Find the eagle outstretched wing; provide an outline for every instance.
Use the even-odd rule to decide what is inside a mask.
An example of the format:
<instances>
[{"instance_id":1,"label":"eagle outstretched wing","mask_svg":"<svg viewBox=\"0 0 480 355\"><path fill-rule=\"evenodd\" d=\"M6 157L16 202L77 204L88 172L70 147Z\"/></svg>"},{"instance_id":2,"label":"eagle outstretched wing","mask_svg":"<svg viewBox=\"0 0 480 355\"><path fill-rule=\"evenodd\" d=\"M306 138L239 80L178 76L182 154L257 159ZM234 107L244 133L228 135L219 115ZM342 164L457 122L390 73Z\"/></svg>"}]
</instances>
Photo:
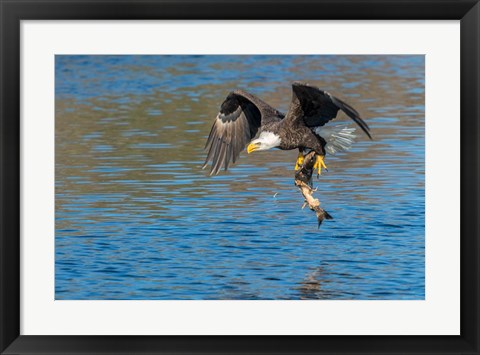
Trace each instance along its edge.
<instances>
[{"instance_id":1,"label":"eagle outstretched wing","mask_svg":"<svg viewBox=\"0 0 480 355\"><path fill-rule=\"evenodd\" d=\"M280 120L284 115L264 102L257 97L242 90L235 90L229 94L221 106L220 111L217 115L206 143L205 149L208 149L207 157L202 168L206 167L211 160L212 162L210 175L217 174L223 166L227 170L230 162L235 163L241 152L245 147L255 136L261 126L267 124L272 121Z\"/></svg>"},{"instance_id":2,"label":"eagle outstretched wing","mask_svg":"<svg viewBox=\"0 0 480 355\"><path fill-rule=\"evenodd\" d=\"M355 122L365 133L371 139L369 126L363 120L355 109L346 103L325 91L313 86L299 82L292 83L293 94L292 101L289 110L285 119L294 121L303 118L305 125L312 128L322 126L336 117L339 110L341 110Z\"/></svg>"}]
</instances>

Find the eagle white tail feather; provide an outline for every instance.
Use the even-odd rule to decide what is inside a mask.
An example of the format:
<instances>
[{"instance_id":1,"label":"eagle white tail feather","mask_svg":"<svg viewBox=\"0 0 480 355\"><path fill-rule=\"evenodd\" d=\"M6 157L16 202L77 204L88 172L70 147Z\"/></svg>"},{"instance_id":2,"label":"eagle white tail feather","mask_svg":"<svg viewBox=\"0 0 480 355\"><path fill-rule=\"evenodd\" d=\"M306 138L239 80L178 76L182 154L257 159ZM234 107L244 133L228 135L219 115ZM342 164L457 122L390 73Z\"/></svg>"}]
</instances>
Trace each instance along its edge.
<instances>
[{"instance_id":1,"label":"eagle white tail feather","mask_svg":"<svg viewBox=\"0 0 480 355\"><path fill-rule=\"evenodd\" d=\"M315 130L316 133L320 135L325 139L327 143L325 147L326 152L333 155L338 152L349 150L354 142L356 137L355 133L356 129L352 127L343 126L343 125L341 126L319 127L318 126Z\"/></svg>"}]
</instances>

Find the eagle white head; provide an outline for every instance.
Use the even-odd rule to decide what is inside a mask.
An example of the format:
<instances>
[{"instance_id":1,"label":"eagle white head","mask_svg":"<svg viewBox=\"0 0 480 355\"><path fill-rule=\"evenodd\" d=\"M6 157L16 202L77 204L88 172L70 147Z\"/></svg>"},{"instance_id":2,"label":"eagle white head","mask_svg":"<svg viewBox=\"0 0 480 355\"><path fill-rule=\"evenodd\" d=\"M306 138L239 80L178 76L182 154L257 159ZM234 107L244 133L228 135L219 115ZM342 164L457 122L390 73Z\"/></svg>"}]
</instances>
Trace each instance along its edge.
<instances>
[{"instance_id":1,"label":"eagle white head","mask_svg":"<svg viewBox=\"0 0 480 355\"><path fill-rule=\"evenodd\" d=\"M276 134L272 132L268 131L263 131L257 139L251 141L251 142L247 147L247 152L250 153L254 151L258 151L271 149L279 146L281 142L281 138Z\"/></svg>"}]
</instances>

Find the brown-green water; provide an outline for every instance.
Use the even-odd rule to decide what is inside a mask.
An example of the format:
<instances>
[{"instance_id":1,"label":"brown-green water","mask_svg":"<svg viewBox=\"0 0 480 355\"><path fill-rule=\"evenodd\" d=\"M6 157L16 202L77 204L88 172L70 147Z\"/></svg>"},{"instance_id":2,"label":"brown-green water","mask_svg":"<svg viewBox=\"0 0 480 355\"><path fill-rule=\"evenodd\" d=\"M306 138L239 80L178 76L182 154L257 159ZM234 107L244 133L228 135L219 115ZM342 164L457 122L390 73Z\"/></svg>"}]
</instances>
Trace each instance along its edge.
<instances>
[{"instance_id":1,"label":"brown-green water","mask_svg":"<svg viewBox=\"0 0 480 355\"><path fill-rule=\"evenodd\" d=\"M56 56L56 270L55 289L56 299L424 299L424 56ZM329 170L315 182L322 205L334 218L317 230L315 215L307 209L301 211L302 197L293 184L293 169L297 152L271 151L246 154L227 172L211 177L201 167L205 158L203 146L219 107L228 92L236 88L248 90L283 111L287 111L291 96L291 83L296 80L307 81L329 91L354 106L371 126L374 141L369 141L361 132L351 151L325 159Z\"/></svg>"}]
</instances>

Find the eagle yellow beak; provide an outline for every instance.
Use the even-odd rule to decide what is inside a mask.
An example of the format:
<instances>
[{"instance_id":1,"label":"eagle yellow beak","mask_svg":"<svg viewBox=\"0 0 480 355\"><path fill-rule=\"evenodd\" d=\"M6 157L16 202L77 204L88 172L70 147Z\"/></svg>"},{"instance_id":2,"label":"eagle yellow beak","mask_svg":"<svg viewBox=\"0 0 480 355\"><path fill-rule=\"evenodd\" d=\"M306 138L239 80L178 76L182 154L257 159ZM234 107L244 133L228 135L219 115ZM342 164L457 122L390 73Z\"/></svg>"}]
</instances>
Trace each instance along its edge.
<instances>
[{"instance_id":1,"label":"eagle yellow beak","mask_svg":"<svg viewBox=\"0 0 480 355\"><path fill-rule=\"evenodd\" d=\"M247 150L248 154L252 153L254 151L259 149L260 145L259 143L252 143L247 146Z\"/></svg>"}]
</instances>

